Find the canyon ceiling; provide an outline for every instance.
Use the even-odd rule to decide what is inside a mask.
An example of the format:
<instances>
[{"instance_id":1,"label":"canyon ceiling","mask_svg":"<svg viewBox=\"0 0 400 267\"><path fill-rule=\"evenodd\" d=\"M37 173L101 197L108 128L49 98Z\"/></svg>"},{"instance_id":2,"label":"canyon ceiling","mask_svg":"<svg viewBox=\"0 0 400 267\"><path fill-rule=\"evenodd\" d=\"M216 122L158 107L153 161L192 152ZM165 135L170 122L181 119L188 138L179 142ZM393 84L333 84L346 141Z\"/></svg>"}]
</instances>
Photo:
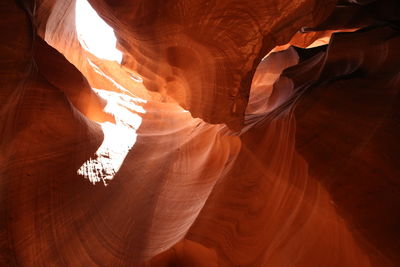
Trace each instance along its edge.
<instances>
[{"instance_id":1,"label":"canyon ceiling","mask_svg":"<svg viewBox=\"0 0 400 267\"><path fill-rule=\"evenodd\" d=\"M400 2L395 0L62 0L1 0L0 8L0 266L248 266L291 267L400 266Z\"/></svg>"}]
</instances>

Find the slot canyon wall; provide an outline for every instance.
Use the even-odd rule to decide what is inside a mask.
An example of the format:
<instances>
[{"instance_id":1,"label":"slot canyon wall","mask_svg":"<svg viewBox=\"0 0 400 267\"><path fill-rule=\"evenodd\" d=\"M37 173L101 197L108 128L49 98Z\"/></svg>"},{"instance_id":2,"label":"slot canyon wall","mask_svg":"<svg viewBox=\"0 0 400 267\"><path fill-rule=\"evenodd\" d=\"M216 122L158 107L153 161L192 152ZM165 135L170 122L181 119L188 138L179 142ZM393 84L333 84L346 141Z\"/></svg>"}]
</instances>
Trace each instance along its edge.
<instances>
[{"instance_id":1,"label":"slot canyon wall","mask_svg":"<svg viewBox=\"0 0 400 267\"><path fill-rule=\"evenodd\" d=\"M291 267L400 266L400 2L396 0L127 0L3 0L0 5L0 266L254 266Z\"/></svg>"}]
</instances>

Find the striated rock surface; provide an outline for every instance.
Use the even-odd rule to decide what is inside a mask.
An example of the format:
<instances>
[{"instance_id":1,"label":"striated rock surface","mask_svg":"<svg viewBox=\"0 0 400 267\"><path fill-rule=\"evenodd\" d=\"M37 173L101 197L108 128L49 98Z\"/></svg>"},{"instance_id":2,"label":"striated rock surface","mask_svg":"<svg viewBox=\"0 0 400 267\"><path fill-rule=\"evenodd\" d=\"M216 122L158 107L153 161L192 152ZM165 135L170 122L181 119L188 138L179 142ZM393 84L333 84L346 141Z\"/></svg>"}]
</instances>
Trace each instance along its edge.
<instances>
[{"instance_id":1,"label":"striated rock surface","mask_svg":"<svg viewBox=\"0 0 400 267\"><path fill-rule=\"evenodd\" d=\"M0 138L0 266L327 266L400 266L400 260L400 144L400 108L400 3L395 0L374 1L316 0L285 1L179 0L158 1L58 0L4 0L0 5Z\"/></svg>"}]
</instances>

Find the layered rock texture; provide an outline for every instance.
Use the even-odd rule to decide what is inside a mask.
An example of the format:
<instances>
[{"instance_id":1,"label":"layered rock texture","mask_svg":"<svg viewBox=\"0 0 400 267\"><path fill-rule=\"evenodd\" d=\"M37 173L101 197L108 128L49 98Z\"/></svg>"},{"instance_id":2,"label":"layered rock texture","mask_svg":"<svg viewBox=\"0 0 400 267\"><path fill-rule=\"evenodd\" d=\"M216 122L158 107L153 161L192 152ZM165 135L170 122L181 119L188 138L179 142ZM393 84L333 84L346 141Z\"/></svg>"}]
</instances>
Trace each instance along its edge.
<instances>
[{"instance_id":1,"label":"layered rock texture","mask_svg":"<svg viewBox=\"0 0 400 267\"><path fill-rule=\"evenodd\" d=\"M309 267L400 266L400 2L396 0L242 0L119 0L2 0L0 8L0 266L228 266Z\"/></svg>"}]
</instances>

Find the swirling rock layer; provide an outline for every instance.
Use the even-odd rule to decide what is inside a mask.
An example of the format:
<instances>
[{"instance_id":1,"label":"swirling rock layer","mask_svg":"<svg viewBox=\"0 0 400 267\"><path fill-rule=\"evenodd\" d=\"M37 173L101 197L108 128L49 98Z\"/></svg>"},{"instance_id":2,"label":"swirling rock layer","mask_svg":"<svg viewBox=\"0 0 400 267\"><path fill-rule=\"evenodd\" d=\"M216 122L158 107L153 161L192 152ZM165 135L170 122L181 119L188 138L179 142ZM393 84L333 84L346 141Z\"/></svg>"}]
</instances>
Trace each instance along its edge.
<instances>
[{"instance_id":1,"label":"swirling rock layer","mask_svg":"<svg viewBox=\"0 0 400 267\"><path fill-rule=\"evenodd\" d=\"M399 222L400 196L399 96L400 80L400 5L396 0L378 1L276 1L183 1L31 0L4 0L0 9L0 78L2 86L0 96L0 266L367 266L400 266Z\"/></svg>"}]
</instances>

